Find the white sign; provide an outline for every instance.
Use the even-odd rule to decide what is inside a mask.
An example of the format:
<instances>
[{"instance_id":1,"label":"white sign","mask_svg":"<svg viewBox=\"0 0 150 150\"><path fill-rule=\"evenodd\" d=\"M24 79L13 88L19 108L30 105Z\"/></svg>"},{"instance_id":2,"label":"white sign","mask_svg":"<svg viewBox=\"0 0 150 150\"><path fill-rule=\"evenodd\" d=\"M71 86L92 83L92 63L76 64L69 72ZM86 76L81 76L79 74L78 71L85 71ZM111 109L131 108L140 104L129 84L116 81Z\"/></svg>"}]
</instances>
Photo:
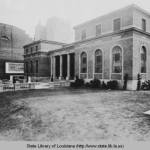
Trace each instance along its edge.
<instances>
[{"instance_id":1,"label":"white sign","mask_svg":"<svg viewBox=\"0 0 150 150\"><path fill-rule=\"evenodd\" d=\"M24 73L24 63L14 63L6 62L5 65L6 70L5 68L6 72L7 73Z\"/></svg>"}]
</instances>

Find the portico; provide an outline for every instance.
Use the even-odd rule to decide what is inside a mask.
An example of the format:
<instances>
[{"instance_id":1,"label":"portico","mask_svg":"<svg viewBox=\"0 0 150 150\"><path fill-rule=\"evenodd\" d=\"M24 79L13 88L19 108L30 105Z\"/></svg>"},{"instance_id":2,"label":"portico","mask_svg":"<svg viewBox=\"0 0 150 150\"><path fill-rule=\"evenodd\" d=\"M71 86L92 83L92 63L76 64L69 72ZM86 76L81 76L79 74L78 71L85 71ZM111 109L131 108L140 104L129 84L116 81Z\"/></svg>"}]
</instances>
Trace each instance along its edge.
<instances>
[{"instance_id":1,"label":"portico","mask_svg":"<svg viewBox=\"0 0 150 150\"><path fill-rule=\"evenodd\" d=\"M51 58L51 77L53 74L54 79L56 79L63 80L61 79L67 80L74 79L75 75L75 62L74 64L75 57L74 59L75 55L72 51L72 53L54 53L54 54Z\"/></svg>"}]
</instances>

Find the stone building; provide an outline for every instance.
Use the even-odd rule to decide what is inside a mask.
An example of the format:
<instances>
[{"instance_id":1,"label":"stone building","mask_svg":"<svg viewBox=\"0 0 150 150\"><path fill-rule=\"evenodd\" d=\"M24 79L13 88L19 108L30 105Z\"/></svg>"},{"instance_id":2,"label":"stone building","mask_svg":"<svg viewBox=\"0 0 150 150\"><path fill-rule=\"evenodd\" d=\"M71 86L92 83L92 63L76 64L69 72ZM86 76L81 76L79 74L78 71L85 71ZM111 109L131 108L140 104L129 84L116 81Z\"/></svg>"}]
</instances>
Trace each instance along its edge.
<instances>
[{"instance_id":1,"label":"stone building","mask_svg":"<svg viewBox=\"0 0 150 150\"><path fill-rule=\"evenodd\" d=\"M119 84L119 88L122 88L124 75L128 72L129 78L127 88L130 90L135 90L137 86L137 74L140 73L143 80L150 80L150 18L150 14L144 10L133 4L116 11L110 13L100 17L96 18L74 27L75 33L75 42L71 44L67 44L63 45L59 48L55 49L48 48L46 55L49 60L50 61L46 63L45 67L50 74L45 73L43 76L48 77L53 76L60 79L73 79L77 74L80 78L84 78L86 80L90 80L94 78L101 80L101 81L118 80ZM25 55L25 62L27 58L27 55ZM43 64L39 64L39 70L41 65ZM34 57L33 55L30 57Z\"/></svg>"},{"instance_id":2,"label":"stone building","mask_svg":"<svg viewBox=\"0 0 150 150\"><path fill-rule=\"evenodd\" d=\"M49 53L50 51L56 50L60 48L65 44L63 43L55 42L44 40L39 40L34 42L33 42L24 46L24 58L25 70L24 72L26 77L30 76L36 80L36 79L45 78L49 78L51 74L50 69L51 71L49 64L50 66Z\"/></svg>"},{"instance_id":3,"label":"stone building","mask_svg":"<svg viewBox=\"0 0 150 150\"><path fill-rule=\"evenodd\" d=\"M32 40L26 33L25 35L25 31L14 26L0 23L0 80L3 79L10 79L10 76L16 75L20 75L24 76L24 70L17 72L17 68L18 70L22 68L23 68L24 64L23 65L24 61L23 54L24 54L23 45L27 44L32 42Z\"/></svg>"}]
</instances>

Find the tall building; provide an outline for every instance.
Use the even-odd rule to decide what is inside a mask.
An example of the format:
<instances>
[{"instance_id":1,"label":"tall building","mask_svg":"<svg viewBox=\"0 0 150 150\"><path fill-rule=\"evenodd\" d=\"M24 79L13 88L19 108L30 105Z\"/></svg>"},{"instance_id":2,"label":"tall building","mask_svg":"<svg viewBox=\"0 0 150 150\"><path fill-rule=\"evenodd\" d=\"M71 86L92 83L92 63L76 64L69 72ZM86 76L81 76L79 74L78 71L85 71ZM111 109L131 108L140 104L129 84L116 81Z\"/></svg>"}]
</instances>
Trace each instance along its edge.
<instances>
[{"instance_id":1,"label":"tall building","mask_svg":"<svg viewBox=\"0 0 150 150\"><path fill-rule=\"evenodd\" d=\"M73 79L77 75L82 78L86 81L94 79L98 79L105 82L105 83L111 80L118 80L118 88L122 89L123 87L125 74L128 74L128 78L127 87L128 90L136 90L138 81L137 80L137 75L140 74L142 83L145 80L150 80L150 13L137 6L133 4L116 11L110 13L91 20L74 27L75 33L75 43L69 44L62 44L61 48L51 47L54 45L48 45L52 48L47 48L47 52L41 57L47 58L48 62L39 63L38 70L38 77L45 77L49 78L50 76L59 79L67 79L65 80ZM36 70L36 68L31 68L32 60L37 58L38 52L28 55L24 55L25 61L28 64L24 67L27 69L25 73L26 74L27 70ZM33 72L32 74L28 71L28 76L37 76ZM43 72L43 65L48 71ZM47 47L41 47L44 51ZM25 48L26 49L31 45L27 45Z\"/></svg>"},{"instance_id":2,"label":"tall building","mask_svg":"<svg viewBox=\"0 0 150 150\"><path fill-rule=\"evenodd\" d=\"M5 79L10 79L10 76L24 76L24 72L23 67L24 69L23 52L23 45L27 44L33 41L25 32L25 31L21 29L11 25L0 23L0 80Z\"/></svg>"},{"instance_id":3,"label":"tall building","mask_svg":"<svg viewBox=\"0 0 150 150\"><path fill-rule=\"evenodd\" d=\"M67 20L61 18L53 17L49 19L48 18L47 25L47 40L60 42L67 43L71 43L72 41L72 36L71 23Z\"/></svg>"},{"instance_id":4,"label":"tall building","mask_svg":"<svg viewBox=\"0 0 150 150\"><path fill-rule=\"evenodd\" d=\"M41 25L41 24L40 20L39 23L35 28L35 40L41 40L39 39L46 40L47 38L47 31L46 26Z\"/></svg>"},{"instance_id":5,"label":"tall building","mask_svg":"<svg viewBox=\"0 0 150 150\"><path fill-rule=\"evenodd\" d=\"M72 30L70 21L60 18L56 17L51 17L51 18L47 20L47 22L46 26L41 25L40 21L39 23L35 28L35 39L36 41L41 39L42 40L47 40L52 41L65 43L69 43L73 42L73 30Z\"/></svg>"}]
</instances>

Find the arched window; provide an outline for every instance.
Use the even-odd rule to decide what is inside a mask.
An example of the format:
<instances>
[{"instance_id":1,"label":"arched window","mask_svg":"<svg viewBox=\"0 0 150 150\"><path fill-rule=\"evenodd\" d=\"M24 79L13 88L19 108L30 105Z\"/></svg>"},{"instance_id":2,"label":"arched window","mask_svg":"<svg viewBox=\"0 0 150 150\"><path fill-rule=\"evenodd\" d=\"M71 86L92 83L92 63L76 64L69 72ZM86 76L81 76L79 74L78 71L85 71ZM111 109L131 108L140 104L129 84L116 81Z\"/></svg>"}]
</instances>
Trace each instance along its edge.
<instances>
[{"instance_id":1,"label":"arched window","mask_svg":"<svg viewBox=\"0 0 150 150\"><path fill-rule=\"evenodd\" d=\"M28 61L26 61L26 72L28 75Z\"/></svg>"},{"instance_id":2,"label":"arched window","mask_svg":"<svg viewBox=\"0 0 150 150\"><path fill-rule=\"evenodd\" d=\"M5 36L3 36L2 35L1 40L8 41L9 41L9 38Z\"/></svg>"},{"instance_id":3,"label":"arched window","mask_svg":"<svg viewBox=\"0 0 150 150\"><path fill-rule=\"evenodd\" d=\"M95 73L102 73L102 51L98 49L98 50L95 51Z\"/></svg>"},{"instance_id":4,"label":"arched window","mask_svg":"<svg viewBox=\"0 0 150 150\"><path fill-rule=\"evenodd\" d=\"M31 59L31 69L30 67L31 71L30 69L31 73L33 73L33 61Z\"/></svg>"},{"instance_id":5,"label":"arched window","mask_svg":"<svg viewBox=\"0 0 150 150\"><path fill-rule=\"evenodd\" d=\"M36 73L38 73L38 60L36 60Z\"/></svg>"},{"instance_id":6,"label":"arched window","mask_svg":"<svg viewBox=\"0 0 150 150\"><path fill-rule=\"evenodd\" d=\"M146 73L146 48L143 46L142 45L141 52L141 73Z\"/></svg>"},{"instance_id":7,"label":"arched window","mask_svg":"<svg viewBox=\"0 0 150 150\"><path fill-rule=\"evenodd\" d=\"M87 54L84 52L82 52L81 55L81 73L87 73Z\"/></svg>"},{"instance_id":8,"label":"arched window","mask_svg":"<svg viewBox=\"0 0 150 150\"><path fill-rule=\"evenodd\" d=\"M0 39L1 45L1 47L11 47L11 43L8 37L4 36L3 35Z\"/></svg>"},{"instance_id":9,"label":"arched window","mask_svg":"<svg viewBox=\"0 0 150 150\"><path fill-rule=\"evenodd\" d=\"M112 53L112 73L122 73L122 51L120 47L118 46L117 46L113 48Z\"/></svg>"}]
</instances>

